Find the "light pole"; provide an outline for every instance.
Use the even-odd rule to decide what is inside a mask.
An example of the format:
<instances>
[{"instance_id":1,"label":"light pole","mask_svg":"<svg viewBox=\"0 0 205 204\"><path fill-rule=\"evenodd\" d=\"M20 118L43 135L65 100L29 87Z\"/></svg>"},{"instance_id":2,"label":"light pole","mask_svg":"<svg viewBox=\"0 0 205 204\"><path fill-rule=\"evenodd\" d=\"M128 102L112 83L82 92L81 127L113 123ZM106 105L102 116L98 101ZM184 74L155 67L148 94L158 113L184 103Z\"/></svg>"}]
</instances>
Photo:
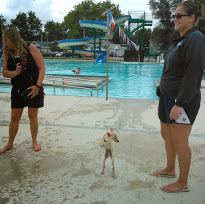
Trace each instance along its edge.
<instances>
[{"instance_id":1,"label":"light pole","mask_svg":"<svg viewBox=\"0 0 205 204\"><path fill-rule=\"evenodd\" d=\"M46 32L47 45L48 48L48 32Z\"/></svg>"},{"instance_id":2,"label":"light pole","mask_svg":"<svg viewBox=\"0 0 205 204\"><path fill-rule=\"evenodd\" d=\"M3 49L2 51L3 41L3 25L1 20L1 25L2 39L2 46L0 42L0 66L1 68L2 57Z\"/></svg>"},{"instance_id":3,"label":"light pole","mask_svg":"<svg viewBox=\"0 0 205 204\"><path fill-rule=\"evenodd\" d=\"M108 64L109 58L108 60L109 56L109 53L108 55L109 51L109 14L107 10L107 48L106 52L107 50L106 61L106 100L108 100Z\"/></svg>"}]
</instances>

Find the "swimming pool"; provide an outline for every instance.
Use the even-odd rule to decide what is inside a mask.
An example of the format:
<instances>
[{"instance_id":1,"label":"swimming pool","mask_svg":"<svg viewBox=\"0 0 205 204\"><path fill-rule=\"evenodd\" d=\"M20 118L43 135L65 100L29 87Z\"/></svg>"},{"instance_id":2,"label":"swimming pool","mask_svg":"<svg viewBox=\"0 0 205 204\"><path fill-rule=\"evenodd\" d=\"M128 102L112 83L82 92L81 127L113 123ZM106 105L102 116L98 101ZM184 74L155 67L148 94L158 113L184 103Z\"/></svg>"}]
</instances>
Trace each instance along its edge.
<instances>
[{"instance_id":1,"label":"swimming pool","mask_svg":"<svg viewBox=\"0 0 205 204\"><path fill-rule=\"evenodd\" d=\"M114 79L108 83L108 98L118 98L141 99L147 99L156 100L158 99L155 93L155 89L153 81L161 77L163 65L159 64L139 63L130 63L109 63L109 77ZM71 75L73 74L72 70L74 69L81 68L82 75L93 76L106 76L106 64L97 64L93 62L79 62L57 61L45 61L46 69L46 74L50 74L57 75L57 74L64 75ZM63 95L86 96L90 96L90 92L87 90L75 89L61 88L45 87L45 93L48 94ZM98 92L98 97L106 97L106 87L104 87L104 90ZM0 88L0 92L10 92L10 87L5 88L5 86ZM94 97L97 97L97 90L92 90Z\"/></svg>"}]
</instances>

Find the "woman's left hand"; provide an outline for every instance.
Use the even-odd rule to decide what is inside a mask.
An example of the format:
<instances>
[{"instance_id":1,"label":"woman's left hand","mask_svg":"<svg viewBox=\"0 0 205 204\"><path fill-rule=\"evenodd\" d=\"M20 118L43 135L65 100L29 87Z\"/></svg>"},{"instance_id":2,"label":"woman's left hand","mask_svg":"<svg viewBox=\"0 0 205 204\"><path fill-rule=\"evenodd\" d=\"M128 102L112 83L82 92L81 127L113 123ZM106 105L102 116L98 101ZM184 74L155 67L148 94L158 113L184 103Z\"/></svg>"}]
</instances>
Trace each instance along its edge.
<instances>
[{"instance_id":1,"label":"woman's left hand","mask_svg":"<svg viewBox=\"0 0 205 204\"><path fill-rule=\"evenodd\" d=\"M29 89L32 91L26 96L31 96L30 99L34 98L37 94L38 96L39 88L36 86L32 86L27 89Z\"/></svg>"},{"instance_id":2,"label":"woman's left hand","mask_svg":"<svg viewBox=\"0 0 205 204\"><path fill-rule=\"evenodd\" d=\"M170 114L169 116L171 120L177 120L180 116L181 110L182 108L178 106L174 105L171 110L170 113Z\"/></svg>"}]
</instances>

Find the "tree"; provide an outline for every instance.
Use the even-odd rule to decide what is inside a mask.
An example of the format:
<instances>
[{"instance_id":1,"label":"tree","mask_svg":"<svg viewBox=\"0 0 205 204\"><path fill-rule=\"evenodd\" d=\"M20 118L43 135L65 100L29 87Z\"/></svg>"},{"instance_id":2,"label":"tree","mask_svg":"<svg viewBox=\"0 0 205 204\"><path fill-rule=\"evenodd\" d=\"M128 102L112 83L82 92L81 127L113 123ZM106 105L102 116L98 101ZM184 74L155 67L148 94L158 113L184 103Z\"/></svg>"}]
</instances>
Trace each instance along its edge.
<instances>
[{"instance_id":1,"label":"tree","mask_svg":"<svg viewBox=\"0 0 205 204\"><path fill-rule=\"evenodd\" d=\"M3 31L6 27L6 19L2 16L4 15L0 15L0 47L3 43L3 38L2 40L3 35L2 31L3 33Z\"/></svg>"},{"instance_id":2,"label":"tree","mask_svg":"<svg viewBox=\"0 0 205 204\"><path fill-rule=\"evenodd\" d=\"M11 20L11 25L9 26L13 26L16 27L21 35L22 38L27 41L32 41L39 40L41 39L42 31L42 25L40 20L36 16L34 12L31 11L26 14L27 13L23 13L19 12L16 17L16 18Z\"/></svg>"},{"instance_id":3,"label":"tree","mask_svg":"<svg viewBox=\"0 0 205 204\"><path fill-rule=\"evenodd\" d=\"M146 29L148 28L144 28L144 42L143 40L144 47L149 47L150 45L150 41L152 33L152 30L150 28ZM142 43L142 35L143 29L139 29L141 30L137 30L132 37L130 37L132 41L136 43L137 45L141 45Z\"/></svg>"},{"instance_id":4,"label":"tree","mask_svg":"<svg viewBox=\"0 0 205 204\"><path fill-rule=\"evenodd\" d=\"M172 16L174 13L177 6L183 0L150 0L149 3L151 9L153 14L154 18L159 20L159 22L158 26L153 29L152 39L155 46L157 46L156 48L160 50L160 51L164 51L167 50L168 46L169 46L173 39L173 38L177 37L177 32L174 31L174 25L173 21Z\"/></svg>"},{"instance_id":5,"label":"tree","mask_svg":"<svg viewBox=\"0 0 205 204\"><path fill-rule=\"evenodd\" d=\"M112 11L115 18L121 16L121 12L119 9L119 5L112 4L110 0L109 0L95 4L93 0L87 0L83 1L79 4L74 6L74 10L70 11L64 18L63 27L64 25L65 30L68 30L68 34L67 38L71 39L74 38L82 38L83 36L83 29L80 27L79 20L103 20L107 19L106 14L102 14L110 7ZM86 30L86 36L93 35L92 31L88 30Z\"/></svg>"},{"instance_id":6,"label":"tree","mask_svg":"<svg viewBox=\"0 0 205 204\"><path fill-rule=\"evenodd\" d=\"M177 37L178 33L174 29L174 25L172 17L172 14L174 14L177 7L179 3L180 3L184 0L150 0L149 3L151 9L153 14L154 18L159 20L159 22L158 26L153 29L152 37L153 43L156 47L158 49L161 51L165 51L173 40L173 39ZM205 33L205 20L200 20L199 25L198 27L201 32ZM203 0L195 0L195 2L199 2L205 5L205 1Z\"/></svg>"},{"instance_id":7,"label":"tree","mask_svg":"<svg viewBox=\"0 0 205 204\"><path fill-rule=\"evenodd\" d=\"M52 21L48 21L45 25L44 28L44 32L46 36L46 38L50 41L56 41L66 38L66 34L67 34L62 24L57 22Z\"/></svg>"},{"instance_id":8,"label":"tree","mask_svg":"<svg viewBox=\"0 0 205 204\"><path fill-rule=\"evenodd\" d=\"M34 12L31 11L27 13L28 15L27 20L28 18L28 28L29 26L28 33L28 40L30 37L30 40L35 41L35 40L39 40L41 39L42 31L42 24L39 18L37 18Z\"/></svg>"},{"instance_id":9,"label":"tree","mask_svg":"<svg viewBox=\"0 0 205 204\"><path fill-rule=\"evenodd\" d=\"M198 24L198 28L205 36L205 18L203 19L201 19ZM199 2L200 3L205 7L205 1L203 0L195 0L195 2Z\"/></svg>"}]
</instances>

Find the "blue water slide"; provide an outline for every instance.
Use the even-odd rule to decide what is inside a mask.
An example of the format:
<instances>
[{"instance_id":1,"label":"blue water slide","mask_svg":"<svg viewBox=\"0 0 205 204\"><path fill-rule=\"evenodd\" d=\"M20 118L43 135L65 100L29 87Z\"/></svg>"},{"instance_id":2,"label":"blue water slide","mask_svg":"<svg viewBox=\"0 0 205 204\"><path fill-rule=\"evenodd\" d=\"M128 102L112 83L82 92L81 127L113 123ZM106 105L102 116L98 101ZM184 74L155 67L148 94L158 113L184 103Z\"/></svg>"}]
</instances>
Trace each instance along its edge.
<instances>
[{"instance_id":1,"label":"blue water slide","mask_svg":"<svg viewBox=\"0 0 205 204\"><path fill-rule=\"evenodd\" d=\"M97 50L95 51L97 55L98 55L96 59L96 63L105 63L106 61L106 56L107 52L105 51L99 51ZM78 53L92 53L92 55L94 51L81 49L77 47L74 47L74 50Z\"/></svg>"},{"instance_id":2,"label":"blue water slide","mask_svg":"<svg viewBox=\"0 0 205 204\"><path fill-rule=\"evenodd\" d=\"M87 36L87 37L80 39L66 39L60 40L59 39L58 44L60 48L61 49L66 49L73 46L83 46L89 43L94 43L94 36ZM99 39L106 39L106 36L104 35L102 36L97 36L95 37L96 41L99 41Z\"/></svg>"},{"instance_id":3,"label":"blue water slide","mask_svg":"<svg viewBox=\"0 0 205 204\"><path fill-rule=\"evenodd\" d=\"M97 63L105 63L106 62L106 58L107 52L105 51L100 51L102 54L98 56L97 55L96 62Z\"/></svg>"},{"instance_id":4,"label":"blue water slide","mask_svg":"<svg viewBox=\"0 0 205 204\"><path fill-rule=\"evenodd\" d=\"M60 49L71 49L71 47L74 47L74 50L78 52L79 53L92 52L92 53L94 52L89 50L85 50L75 47L76 46L83 46L89 43L94 43L94 39L96 42L100 39L106 39L106 35L104 36L95 36L95 40L93 35L82 39L69 39L59 40L58 43ZM94 20L96 21L88 20L80 20L79 22L81 27L84 28L93 28L103 30L105 33L107 30L107 21L105 20ZM101 63L106 62L106 52L104 51L95 51L97 55L98 55L96 59L96 63ZM120 23L125 21L131 18L131 16L129 15L125 15L115 19L117 23ZM109 39L113 39L113 35L110 31L109 33Z\"/></svg>"},{"instance_id":5,"label":"blue water slide","mask_svg":"<svg viewBox=\"0 0 205 204\"><path fill-rule=\"evenodd\" d=\"M100 29L106 31L107 31L107 20L80 20L79 22L81 27L84 28L93 28ZM121 23L126 21L132 17L129 15L125 15L120 17L119 17L115 19L116 23Z\"/></svg>"}]
</instances>

